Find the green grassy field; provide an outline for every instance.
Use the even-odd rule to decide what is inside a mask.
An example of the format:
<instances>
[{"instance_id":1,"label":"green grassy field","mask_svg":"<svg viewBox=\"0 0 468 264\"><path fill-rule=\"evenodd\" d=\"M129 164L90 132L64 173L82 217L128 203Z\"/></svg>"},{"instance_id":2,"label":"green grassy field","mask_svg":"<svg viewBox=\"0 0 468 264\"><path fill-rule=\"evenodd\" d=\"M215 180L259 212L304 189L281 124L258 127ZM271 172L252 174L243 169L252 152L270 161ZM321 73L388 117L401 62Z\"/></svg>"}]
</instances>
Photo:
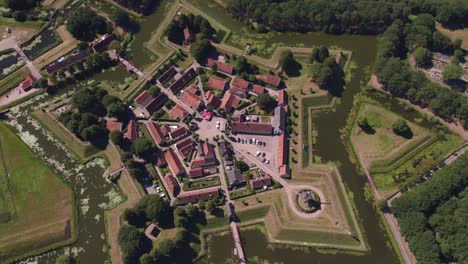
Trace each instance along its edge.
<instances>
[{"instance_id":1,"label":"green grassy field","mask_svg":"<svg viewBox=\"0 0 468 264\"><path fill-rule=\"evenodd\" d=\"M3 263L10 259L33 251L37 252L44 248L72 239L74 235L73 206L73 194L70 188L45 164L36 158L34 154L4 123L0 123L0 159L1 163L0 170L0 199L2 203L0 214L2 215L0 225L0 262Z\"/></svg>"},{"instance_id":2,"label":"green grassy field","mask_svg":"<svg viewBox=\"0 0 468 264\"><path fill-rule=\"evenodd\" d=\"M4 78L0 80L0 95L6 93L13 88L23 81L30 72L28 68L24 66L11 74Z\"/></svg>"},{"instance_id":3,"label":"green grassy field","mask_svg":"<svg viewBox=\"0 0 468 264\"><path fill-rule=\"evenodd\" d=\"M43 26L45 22L43 21L32 21L18 22L12 18L10 18L0 17L0 25L14 28L15 27L22 27L31 28L37 30L38 30ZM0 5L2 5L1 2Z\"/></svg>"}]
</instances>

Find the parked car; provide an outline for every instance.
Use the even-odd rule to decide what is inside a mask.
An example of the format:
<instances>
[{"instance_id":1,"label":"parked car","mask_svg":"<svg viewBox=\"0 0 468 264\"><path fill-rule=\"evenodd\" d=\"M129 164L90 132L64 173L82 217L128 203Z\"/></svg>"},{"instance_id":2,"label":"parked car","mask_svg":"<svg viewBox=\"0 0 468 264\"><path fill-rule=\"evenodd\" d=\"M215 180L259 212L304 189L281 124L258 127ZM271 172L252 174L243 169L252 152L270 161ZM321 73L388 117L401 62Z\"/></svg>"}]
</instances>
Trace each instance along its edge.
<instances>
[{"instance_id":1,"label":"parked car","mask_svg":"<svg viewBox=\"0 0 468 264\"><path fill-rule=\"evenodd\" d=\"M257 151L256 154L257 157L261 155L261 152L259 151Z\"/></svg>"}]
</instances>

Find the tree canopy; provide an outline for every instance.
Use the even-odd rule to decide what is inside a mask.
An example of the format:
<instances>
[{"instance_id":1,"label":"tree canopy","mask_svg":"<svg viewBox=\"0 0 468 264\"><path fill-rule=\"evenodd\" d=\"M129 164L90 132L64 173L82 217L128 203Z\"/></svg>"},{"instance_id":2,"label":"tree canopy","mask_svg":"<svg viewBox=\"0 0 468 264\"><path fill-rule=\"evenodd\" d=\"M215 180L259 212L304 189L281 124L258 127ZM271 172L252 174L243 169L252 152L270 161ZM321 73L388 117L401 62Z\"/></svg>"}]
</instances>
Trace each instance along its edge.
<instances>
[{"instance_id":1,"label":"tree canopy","mask_svg":"<svg viewBox=\"0 0 468 264\"><path fill-rule=\"evenodd\" d=\"M202 62L207 59L208 56L215 52L215 48L212 45L209 40L205 39L201 39L203 40L198 40L193 43L190 48L190 51L194 59L198 62Z\"/></svg>"},{"instance_id":2,"label":"tree canopy","mask_svg":"<svg viewBox=\"0 0 468 264\"><path fill-rule=\"evenodd\" d=\"M67 21L67 28L70 33L77 39L86 41L90 41L96 38L96 34L104 34L108 30L108 26L104 18L100 16L93 11L87 7L80 7L74 12L70 16Z\"/></svg>"},{"instance_id":3,"label":"tree canopy","mask_svg":"<svg viewBox=\"0 0 468 264\"><path fill-rule=\"evenodd\" d=\"M277 102L271 97L269 93L262 93L258 95L256 99L257 106L262 110L268 112L272 111L276 106Z\"/></svg>"},{"instance_id":4,"label":"tree canopy","mask_svg":"<svg viewBox=\"0 0 468 264\"><path fill-rule=\"evenodd\" d=\"M154 152L155 148L155 147L151 141L145 137L137 137L139 138L135 139L132 145L132 152L139 157L144 158L148 158L152 156Z\"/></svg>"},{"instance_id":5,"label":"tree canopy","mask_svg":"<svg viewBox=\"0 0 468 264\"><path fill-rule=\"evenodd\" d=\"M151 13L155 6L157 6L160 2L160 0L115 0L115 1L124 6L139 13L141 13L145 15L149 15Z\"/></svg>"},{"instance_id":6,"label":"tree canopy","mask_svg":"<svg viewBox=\"0 0 468 264\"><path fill-rule=\"evenodd\" d=\"M5 0L5 6L13 10L20 10L29 9L36 6L36 5L38 1L36 0Z\"/></svg>"},{"instance_id":7,"label":"tree canopy","mask_svg":"<svg viewBox=\"0 0 468 264\"><path fill-rule=\"evenodd\" d=\"M432 66L432 55L430 51L426 48L419 47L415 49L414 54L414 58L417 66L424 68L428 68L428 67Z\"/></svg>"},{"instance_id":8,"label":"tree canopy","mask_svg":"<svg viewBox=\"0 0 468 264\"><path fill-rule=\"evenodd\" d=\"M411 138L412 136L412 132L405 119L399 118L392 124L392 129L394 133L403 137L407 138Z\"/></svg>"},{"instance_id":9,"label":"tree canopy","mask_svg":"<svg viewBox=\"0 0 468 264\"><path fill-rule=\"evenodd\" d=\"M442 76L445 81L452 81L460 79L463 73L463 70L460 65L449 63L444 69L442 73Z\"/></svg>"}]
</instances>

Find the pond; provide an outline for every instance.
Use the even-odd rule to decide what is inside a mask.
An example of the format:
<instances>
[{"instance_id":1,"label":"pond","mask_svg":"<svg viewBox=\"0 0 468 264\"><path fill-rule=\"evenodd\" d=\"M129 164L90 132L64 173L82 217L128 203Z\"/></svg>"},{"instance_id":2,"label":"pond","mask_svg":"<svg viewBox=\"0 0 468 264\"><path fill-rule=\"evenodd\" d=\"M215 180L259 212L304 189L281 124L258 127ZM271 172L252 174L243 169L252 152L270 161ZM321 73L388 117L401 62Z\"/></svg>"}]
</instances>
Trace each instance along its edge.
<instances>
[{"instance_id":1,"label":"pond","mask_svg":"<svg viewBox=\"0 0 468 264\"><path fill-rule=\"evenodd\" d=\"M74 159L65 147L61 144L45 129L31 117L31 113L40 106L47 102L51 102L56 99L41 95L19 106L12 108L6 121L19 135L33 150L38 157L52 167L58 175L62 175L72 188L74 192L78 209L78 241L71 246L31 258L25 262L38 261L35 263L55 263L55 258L66 251L77 257L79 263L103 263L107 258L107 252L104 217L104 211L124 201L117 186L105 180L102 176L107 163L102 159L96 159L84 165Z\"/></svg>"}]
</instances>

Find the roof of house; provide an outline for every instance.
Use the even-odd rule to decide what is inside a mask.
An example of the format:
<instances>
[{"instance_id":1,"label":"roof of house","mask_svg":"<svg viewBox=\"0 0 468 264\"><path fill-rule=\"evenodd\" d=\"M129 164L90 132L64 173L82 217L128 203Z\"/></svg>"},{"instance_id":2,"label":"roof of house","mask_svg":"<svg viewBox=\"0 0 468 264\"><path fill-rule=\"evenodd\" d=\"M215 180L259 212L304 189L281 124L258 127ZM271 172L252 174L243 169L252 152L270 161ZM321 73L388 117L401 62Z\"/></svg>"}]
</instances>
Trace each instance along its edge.
<instances>
[{"instance_id":1,"label":"roof of house","mask_svg":"<svg viewBox=\"0 0 468 264\"><path fill-rule=\"evenodd\" d=\"M168 190L172 195L176 197L180 191L180 186L176 179L176 178L171 175L169 175L165 177L165 181L168 188Z\"/></svg>"},{"instance_id":2,"label":"roof of house","mask_svg":"<svg viewBox=\"0 0 468 264\"><path fill-rule=\"evenodd\" d=\"M184 37L185 40L187 41L191 39L192 37L193 39L193 35L189 27L186 26L183 31Z\"/></svg>"},{"instance_id":3,"label":"roof of house","mask_svg":"<svg viewBox=\"0 0 468 264\"><path fill-rule=\"evenodd\" d=\"M193 145L188 145L186 146L185 146L179 149L179 154L185 159L187 156L190 150L193 149Z\"/></svg>"},{"instance_id":4,"label":"roof of house","mask_svg":"<svg viewBox=\"0 0 468 264\"><path fill-rule=\"evenodd\" d=\"M278 162L277 166L279 167L287 163L287 153L289 149L286 135L284 134L283 134L279 136L278 141Z\"/></svg>"},{"instance_id":5,"label":"roof of house","mask_svg":"<svg viewBox=\"0 0 468 264\"><path fill-rule=\"evenodd\" d=\"M271 74L266 77L266 83L270 84L277 87L281 84L281 78L277 77L279 76L271 75Z\"/></svg>"},{"instance_id":6,"label":"roof of house","mask_svg":"<svg viewBox=\"0 0 468 264\"><path fill-rule=\"evenodd\" d=\"M290 170L288 166L289 165L284 164L286 165L283 165L279 168L280 176L285 177L285 176L289 177L290 175Z\"/></svg>"},{"instance_id":7,"label":"roof of house","mask_svg":"<svg viewBox=\"0 0 468 264\"><path fill-rule=\"evenodd\" d=\"M112 41L117 39L117 36L114 34L106 34L97 39L92 42L92 48L97 52L102 52L107 50L109 45Z\"/></svg>"},{"instance_id":8,"label":"roof of house","mask_svg":"<svg viewBox=\"0 0 468 264\"><path fill-rule=\"evenodd\" d=\"M193 142L191 138L186 138L175 145L178 150L179 150L187 146L193 146Z\"/></svg>"},{"instance_id":9,"label":"roof of house","mask_svg":"<svg viewBox=\"0 0 468 264\"><path fill-rule=\"evenodd\" d=\"M233 159L232 153L229 148L227 142L222 142L219 144L219 148L222 156L225 161L232 161Z\"/></svg>"},{"instance_id":10,"label":"roof of house","mask_svg":"<svg viewBox=\"0 0 468 264\"><path fill-rule=\"evenodd\" d=\"M157 149L155 153L155 160L156 166L160 167L168 165L167 164L167 162L162 151L159 149Z\"/></svg>"},{"instance_id":11,"label":"roof of house","mask_svg":"<svg viewBox=\"0 0 468 264\"><path fill-rule=\"evenodd\" d=\"M254 84L252 89L252 93L253 92L257 94L260 94L265 92L265 88L263 86L256 84Z\"/></svg>"},{"instance_id":12,"label":"roof of house","mask_svg":"<svg viewBox=\"0 0 468 264\"><path fill-rule=\"evenodd\" d=\"M57 71L68 66L85 59L89 56L91 55L91 51L89 49L85 49L64 59L60 61L57 61L46 66L45 68L48 73L52 73Z\"/></svg>"},{"instance_id":13,"label":"roof of house","mask_svg":"<svg viewBox=\"0 0 468 264\"><path fill-rule=\"evenodd\" d=\"M207 91L205 94L205 95L207 102L208 105L214 107L212 108L216 108L217 107L219 103L219 99L215 96L214 95L211 91Z\"/></svg>"},{"instance_id":14,"label":"roof of house","mask_svg":"<svg viewBox=\"0 0 468 264\"><path fill-rule=\"evenodd\" d=\"M252 189L256 189L263 188L263 186L270 186L271 184L271 178L267 176L263 177L260 177L253 179L250 180L250 182Z\"/></svg>"},{"instance_id":15,"label":"roof of house","mask_svg":"<svg viewBox=\"0 0 468 264\"><path fill-rule=\"evenodd\" d=\"M227 171L227 176L229 184L230 185L236 185L241 184L246 182L245 176L243 175L239 169L235 169Z\"/></svg>"},{"instance_id":16,"label":"roof of house","mask_svg":"<svg viewBox=\"0 0 468 264\"><path fill-rule=\"evenodd\" d=\"M174 151L171 149L164 153L164 155L166 159L168 164L174 175L176 175L176 176L185 174L185 170L181 162Z\"/></svg>"},{"instance_id":17,"label":"roof of house","mask_svg":"<svg viewBox=\"0 0 468 264\"><path fill-rule=\"evenodd\" d=\"M123 126L122 122L120 122L110 119L108 119L106 123L106 127L110 132L115 131L121 131Z\"/></svg>"},{"instance_id":18,"label":"roof of house","mask_svg":"<svg viewBox=\"0 0 468 264\"><path fill-rule=\"evenodd\" d=\"M226 111L230 111L238 106L241 100L237 97L235 96L231 93L227 92L224 96L221 103L220 108L222 108L226 110Z\"/></svg>"},{"instance_id":19,"label":"roof of house","mask_svg":"<svg viewBox=\"0 0 468 264\"><path fill-rule=\"evenodd\" d=\"M175 67L173 66L172 66L162 74L161 75L157 80L161 83L163 84L168 81L175 75L177 74L177 71Z\"/></svg>"},{"instance_id":20,"label":"roof of house","mask_svg":"<svg viewBox=\"0 0 468 264\"><path fill-rule=\"evenodd\" d=\"M286 94L285 90L279 90L278 93L278 105L280 106L287 105L287 92Z\"/></svg>"},{"instance_id":21,"label":"roof of house","mask_svg":"<svg viewBox=\"0 0 468 264\"><path fill-rule=\"evenodd\" d=\"M36 80L32 75L28 75L22 83L20 84L21 88L25 89L29 88L33 86Z\"/></svg>"},{"instance_id":22,"label":"roof of house","mask_svg":"<svg viewBox=\"0 0 468 264\"><path fill-rule=\"evenodd\" d=\"M186 84L193 79L197 75L194 69L192 68L189 69L189 70L185 72L182 76L168 87L174 94L177 94L183 87Z\"/></svg>"},{"instance_id":23,"label":"roof of house","mask_svg":"<svg viewBox=\"0 0 468 264\"><path fill-rule=\"evenodd\" d=\"M232 75L234 70L233 66L230 65L230 64L218 61L211 58L209 58L208 61L207 65L210 67L216 63L217 67L217 71L222 72L227 74Z\"/></svg>"},{"instance_id":24,"label":"roof of house","mask_svg":"<svg viewBox=\"0 0 468 264\"><path fill-rule=\"evenodd\" d=\"M134 120L130 120L127 127L127 131L124 136L124 138L130 140L130 141L134 141L137 137L137 125L135 121Z\"/></svg>"},{"instance_id":25,"label":"roof of house","mask_svg":"<svg viewBox=\"0 0 468 264\"><path fill-rule=\"evenodd\" d=\"M170 136L172 140L174 140L183 136L187 134L188 132L186 128L184 127L180 127L176 129L170 132L169 131L169 136Z\"/></svg>"},{"instance_id":26,"label":"roof of house","mask_svg":"<svg viewBox=\"0 0 468 264\"><path fill-rule=\"evenodd\" d=\"M169 113L169 116L173 119L177 119L180 121L184 120L185 117L189 114L184 108L177 104L177 105L172 108Z\"/></svg>"},{"instance_id":27,"label":"roof of house","mask_svg":"<svg viewBox=\"0 0 468 264\"><path fill-rule=\"evenodd\" d=\"M165 138L165 136L159 127L154 122L150 121L145 124L152 138L157 144L161 144L161 143Z\"/></svg>"},{"instance_id":28,"label":"roof of house","mask_svg":"<svg viewBox=\"0 0 468 264\"><path fill-rule=\"evenodd\" d=\"M201 177L205 174L203 174L203 169L200 167L196 167L198 168L191 168L189 172L189 177L192 178L196 178Z\"/></svg>"},{"instance_id":29,"label":"roof of house","mask_svg":"<svg viewBox=\"0 0 468 264\"><path fill-rule=\"evenodd\" d=\"M285 130L286 122L286 113L282 106L279 106L275 108L274 113L273 122L273 126L274 130L278 132L281 131L281 132Z\"/></svg>"},{"instance_id":30,"label":"roof of house","mask_svg":"<svg viewBox=\"0 0 468 264\"><path fill-rule=\"evenodd\" d=\"M273 128L271 124L260 123L244 122L236 122L231 125L232 131L235 135L237 133L244 134L250 134L267 135L271 135L272 133Z\"/></svg>"},{"instance_id":31,"label":"roof of house","mask_svg":"<svg viewBox=\"0 0 468 264\"><path fill-rule=\"evenodd\" d=\"M168 99L168 97L166 94L162 93L159 94L159 95L151 100L144 106L149 113L155 112L156 111L160 109L165 103Z\"/></svg>"},{"instance_id":32,"label":"roof of house","mask_svg":"<svg viewBox=\"0 0 468 264\"><path fill-rule=\"evenodd\" d=\"M250 82L240 78L235 77L232 83L232 85L243 89L249 89L250 84L251 84Z\"/></svg>"},{"instance_id":33,"label":"roof of house","mask_svg":"<svg viewBox=\"0 0 468 264\"><path fill-rule=\"evenodd\" d=\"M236 87L231 87L229 90L230 93L234 94L243 98L247 98L248 93L247 92L246 90Z\"/></svg>"},{"instance_id":34,"label":"roof of house","mask_svg":"<svg viewBox=\"0 0 468 264\"><path fill-rule=\"evenodd\" d=\"M149 94L148 90L145 90L139 94L134 100L137 104L144 106L145 106L152 100L152 96Z\"/></svg>"},{"instance_id":35,"label":"roof of house","mask_svg":"<svg viewBox=\"0 0 468 264\"><path fill-rule=\"evenodd\" d=\"M200 104L201 100L201 99L199 96L187 89L188 90L183 91L181 95L180 96L180 100L187 104L189 107L195 110L197 109Z\"/></svg>"},{"instance_id":36,"label":"roof of house","mask_svg":"<svg viewBox=\"0 0 468 264\"><path fill-rule=\"evenodd\" d=\"M192 162L192 168L214 165L216 161L215 156L214 150L212 145L206 142L204 143L199 145L199 149L197 158Z\"/></svg>"},{"instance_id":37,"label":"roof of house","mask_svg":"<svg viewBox=\"0 0 468 264\"><path fill-rule=\"evenodd\" d=\"M223 91L226 87L227 85L227 81L214 75L210 77L208 83L209 87L213 88L214 89Z\"/></svg>"},{"instance_id":38,"label":"roof of house","mask_svg":"<svg viewBox=\"0 0 468 264\"><path fill-rule=\"evenodd\" d=\"M184 192L184 193L179 195L178 198L178 203L181 204L192 203L196 203L200 200L207 200L211 198L218 198L219 196L219 192L217 188L212 188L210 189L203 189L195 191L188 192Z\"/></svg>"}]
</instances>

